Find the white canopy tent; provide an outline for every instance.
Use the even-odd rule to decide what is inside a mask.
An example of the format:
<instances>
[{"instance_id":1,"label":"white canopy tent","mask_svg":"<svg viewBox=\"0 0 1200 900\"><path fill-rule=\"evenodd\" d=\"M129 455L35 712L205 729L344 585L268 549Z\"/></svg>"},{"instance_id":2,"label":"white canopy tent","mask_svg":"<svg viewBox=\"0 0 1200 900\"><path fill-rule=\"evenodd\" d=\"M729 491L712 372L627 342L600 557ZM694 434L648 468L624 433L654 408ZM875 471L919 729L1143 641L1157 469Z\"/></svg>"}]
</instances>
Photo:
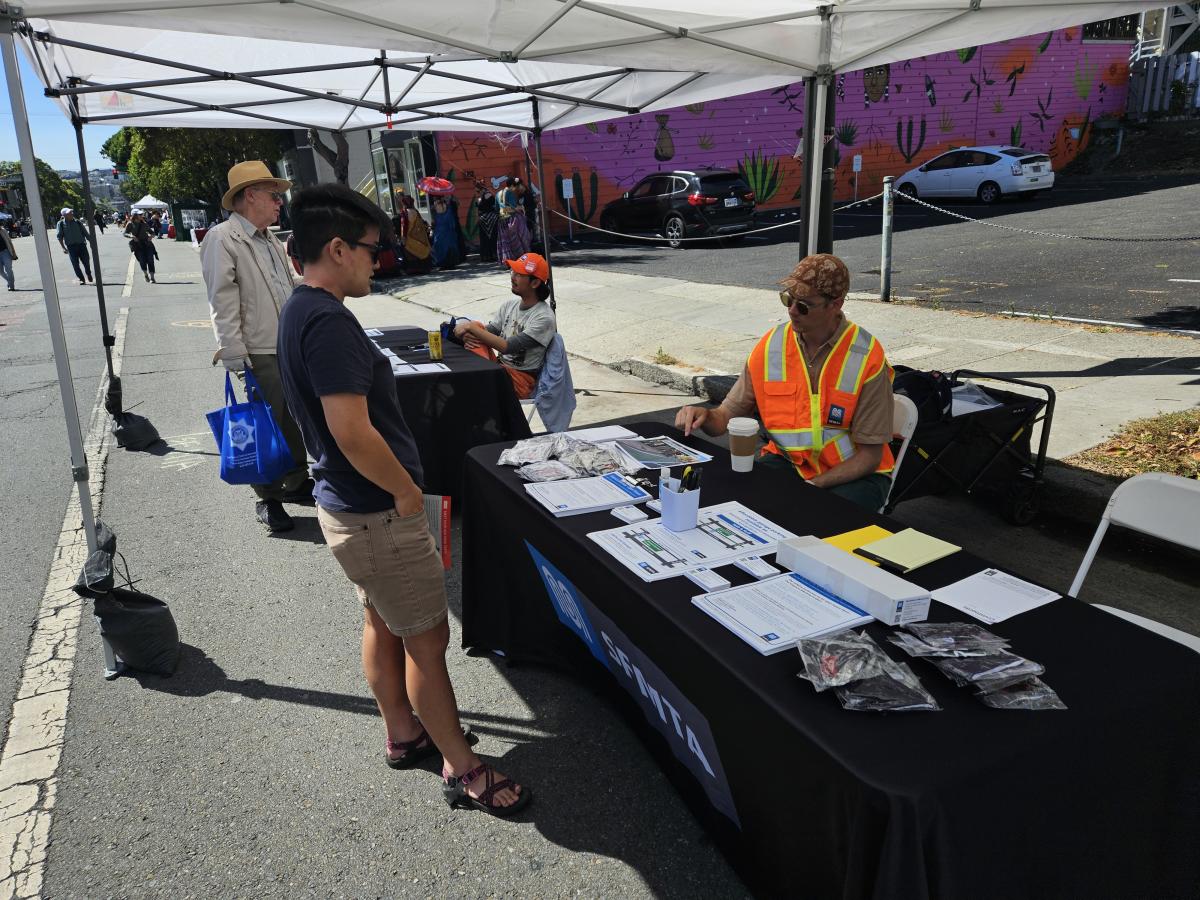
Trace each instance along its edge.
<instances>
[{"instance_id":1,"label":"white canopy tent","mask_svg":"<svg viewBox=\"0 0 1200 900\"><path fill-rule=\"evenodd\" d=\"M131 209L139 209L143 210L154 209L166 209L168 205L149 194L147 194L135 203L131 204Z\"/></svg>"},{"instance_id":2,"label":"white canopy tent","mask_svg":"<svg viewBox=\"0 0 1200 900\"><path fill-rule=\"evenodd\" d=\"M151 126L318 128L339 131L397 126L436 130L520 130L539 136L542 131L730 96L814 77L814 121L822 122L830 80L838 73L1161 7L1161 0L905 0L700 0L441 0L433 4L394 0L25 0L18 4L0 1L0 41L33 221L43 220L15 49L20 42L44 85L75 124L82 157L81 125L96 122ZM72 465L90 546L96 547L87 475L47 235L37 231L37 250L72 450ZM816 246L823 145L813 140L808 221L810 246Z\"/></svg>"}]
</instances>

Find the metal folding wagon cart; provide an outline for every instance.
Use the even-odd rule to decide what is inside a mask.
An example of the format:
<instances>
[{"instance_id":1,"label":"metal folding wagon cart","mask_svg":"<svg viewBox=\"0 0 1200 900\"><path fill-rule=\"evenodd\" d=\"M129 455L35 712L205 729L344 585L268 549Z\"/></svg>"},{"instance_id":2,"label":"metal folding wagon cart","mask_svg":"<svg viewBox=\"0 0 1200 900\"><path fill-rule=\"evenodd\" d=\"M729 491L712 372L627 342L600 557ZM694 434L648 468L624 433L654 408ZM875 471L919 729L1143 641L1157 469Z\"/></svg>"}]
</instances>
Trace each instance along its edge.
<instances>
[{"instance_id":1,"label":"metal folding wagon cart","mask_svg":"<svg viewBox=\"0 0 1200 900\"><path fill-rule=\"evenodd\" d=\"M959 369L949 377L952 390L970 378L1025 387L1044 393L1044 397L1012 392L988 385L975 385L999 405L918 425L912 437L886 507L888 514L902 500L959 490L971 496L983 495L999 501L1004 517L1016 525L1029 524L1038 514L1049 436L1055 404L1055 393L1049 386L996 374ZM1032 430L1041 423L1037 454L1032 453Z\"/></svg>"}]
</instances>

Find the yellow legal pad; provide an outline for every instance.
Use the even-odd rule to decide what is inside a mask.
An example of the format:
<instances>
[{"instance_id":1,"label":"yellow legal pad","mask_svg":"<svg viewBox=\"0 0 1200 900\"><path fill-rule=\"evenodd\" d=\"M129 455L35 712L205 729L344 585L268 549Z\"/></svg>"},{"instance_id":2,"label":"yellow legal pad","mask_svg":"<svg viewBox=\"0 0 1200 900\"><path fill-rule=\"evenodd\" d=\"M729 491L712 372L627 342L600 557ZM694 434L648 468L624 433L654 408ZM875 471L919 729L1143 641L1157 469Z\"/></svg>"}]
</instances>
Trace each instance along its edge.
<instances>
[{"instance_id":1,"label":"yellow legal pad","mask_svg":"<svg viewBox=\"0 0 1200 900\"><path fill-rule=\"evenodd\" d=\"M890 536L860 545L858 549L858 554L883 563L886 567L895 568L905 573L959 551L960 547L910 528Z\"/></svg>"},{"instance_id":2,"label":"yellow legal pad","mask_svg":"<svg viewBox=\"0 0 1200 900\"><path fill-rule=\"evenodd\" d=\"M824 542L850 553L863 545L892 535L893 533L881 527L873 525L825 538ZM875 561L866 559L862 557L857 557L872 565L879 565Z\"/></svg>"}]
</instances>

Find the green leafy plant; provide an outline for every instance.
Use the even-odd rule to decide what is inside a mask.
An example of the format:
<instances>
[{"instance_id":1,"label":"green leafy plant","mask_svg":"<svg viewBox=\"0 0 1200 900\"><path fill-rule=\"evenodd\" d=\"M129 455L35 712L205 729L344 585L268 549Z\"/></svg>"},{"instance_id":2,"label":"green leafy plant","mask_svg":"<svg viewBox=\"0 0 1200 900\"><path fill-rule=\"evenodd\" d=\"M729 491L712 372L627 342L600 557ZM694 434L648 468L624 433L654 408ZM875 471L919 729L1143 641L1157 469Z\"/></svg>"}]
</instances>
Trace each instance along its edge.
<instances>
[{"instance_id":1,"label":"green leafy plant","mask_svg":"<svg viewBox=\"0 0 1200 900\"><path fill-rule=\"evenodd\" d=\"M957 55L961 63L966 64L975 56L979 46L971 46L973 47L964 48L957 50Z\"/></svg>"},{"instance_id":2,"label":"green leafy plant","mask_svg":"<svg viewBox=\"0 0 1200 900\"><path fill-rule=\"evenodd\" d=\"M583 178L577 170L572 173L571 178L574 196L571 202L570 214L575 220L588 222L596 212L598 201L598 175L594 167L589 174L589 191L586 204L583 186ZM567 213L567 202L564 196L563 187L564 176L560 172L555 174L555 194L563 211Z\"/></svg>"},{"instance_id":3,"label":"green leafy plant","mask_svg":"<svg viewBox=\"0 0 1200 900\"><path fill-rule=\"evenodd\" d=\"M913 140L914 117L910 116L907 122L907 131L905 135L903 120L897 120L896 135L897 148L907 163L911 163L923 147L926 139L927 127L926 119L923 115L920 122L919 137L915 144Z\"/></svg>"},{"instance_id":4,"label":"green leafy plant","mask_svg":"<svg viewBox=\"0 0 1200 900\"><path fill-rule=\"evenodd\" d=\"M857 137L858 127L854 121L850 120L842 123L837 127L836 134L837 139L840 144L847 147L853 146Z\"/></svg>"},{"instance_id":5,"label":"green leafy plant","mask_svg":"<svg viewBox=\"0 0 1200 900\"><path fill-rule=\"evenodd\" d=\"M588 122L590 123L585 123L584 127L593 134L598 134L598 128L597 124L593 122Z\"/></svg>"},{"instance_id":6,"label":"green leafy plant","mask_svg":"<svg viewBox=\"0 0 1200 900\"><path fill-rule=\"evenodd\" d=\"M1021 119L1019 117L1017 123L1010 129L1010 144L1015 147L1020 147L1023 127Z\"/></svg>"},{"instance_id":7,"label":"green leafy plant","mask_svg":"<svg viewBox=\"0 0 1200 900\"><path fill-rule=\"evenodd\" d=\"M948 110L944 110L939 121L939 130L943 133L948 133L952 131L954 127L953 117Z\"/></svg>"},{"instance_id":8,"label":"green leafy plant","mask_svg":"<svg viewBox=\"0 0 1200 900\"><path fill-rule=\"evenodd\" d=\"M1045 38L1039 46L1038 49L1038 53L1041 54L1047 50L1052 39L1054 32L1052 31L1047 33Z\"/></svg>"},{"instance_id":9,"label":"green leafy plant","mask_svg":"<svg viewBox=\"0 0 1200 900\"><path fill-rule=\"evenodd\" d=\"M653 362L660 365L680 365L680 360L667 352L660 346L652 358Z\"/></svg>"},{"instance_id":10,"label":"green leafy plant","mask_svg":"<svg viewBox=\"0 0 1200 900\"><path fill-rule=\"evenodd\" d=\"M764 204L776 194L782 182L779 158L768 158L762 150L757 149L737 163L739 172L754 192L758 204Z\"/></svg>"}]
</instances>

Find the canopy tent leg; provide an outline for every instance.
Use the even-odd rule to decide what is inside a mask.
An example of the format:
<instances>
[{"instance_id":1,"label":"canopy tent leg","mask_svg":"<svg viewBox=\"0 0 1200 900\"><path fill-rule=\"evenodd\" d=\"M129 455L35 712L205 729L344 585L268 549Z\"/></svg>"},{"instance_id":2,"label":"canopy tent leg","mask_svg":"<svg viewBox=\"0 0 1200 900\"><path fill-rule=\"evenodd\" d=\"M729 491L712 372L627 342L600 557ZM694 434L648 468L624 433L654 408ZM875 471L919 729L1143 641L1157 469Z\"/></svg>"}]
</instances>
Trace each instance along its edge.
<instances>
[{"instance_id":1,"label":"canopy tent leg","mask_svg":"<svg viewBox=\"0 0 1200 900\"><path fill-rule=\"evenodd\" d=\"M532 97L532 101L536 163L538 171L538 187L539 191L538 208L544 255L552 277L551 254L550 246L552 239L547 227L547 221L545 207L547 200L547 195L545 190L542 151L539 102L537 97ZM556 299L553 278L549 284L550 292L549 302L552 309L556 311Z\"/></svg>"},{"instance_id":2,"label":"canopy tent leg","mask_svg":"<svg viewBox=\"0 0 1200 900\"><path fill-rule=\"evenodd\" d=\"M119 403L120 385L114 373L111 348L115 345L115 338L110 333L107 314L103 279L101 273L95 222L95 208L91 191L81 122L77 114L75 99L71 97L72 121L75 132L81 175L82 190L85 202L86 227L89 238L102 332L108 372L110 380L109 397L115 392ZM106 399L106 409L110 405Z\"/></svg>"},{"instance_id":3,"label":"canopy tent leg","mask_svg":"<svg viewBox=\"0 0 1200 900\"><path fill-rule=\"evenodd\" d=\"M807 245L811 252L817 252L822 202L822 185L825 113L830 77L823 74L815 79L813 98L813 114L814 132L819 129L819 133L814 133L811 145L812 164L809 173L808 189Z\"/></svg>"},{"instance_id":4,"label":"canopy tent leg","mask_svg":"<svg viewBox=\"0 0 1200 900\"><path fill-rule=\"evenodd\" d=\"M76 395L74 390L62 316L45 217L36 174L35 159L21 82L12 19L0 16L0 46L21 162L22 173L31 219L34 224L33 232L60 392L70 447L72 477L79 496L81 515L89 553L97 549L96 527L89 483L89 472L85 453ZM108 642L102 638L107 678L117 675L121 666Z\"/></svg>"}]
</instances>

